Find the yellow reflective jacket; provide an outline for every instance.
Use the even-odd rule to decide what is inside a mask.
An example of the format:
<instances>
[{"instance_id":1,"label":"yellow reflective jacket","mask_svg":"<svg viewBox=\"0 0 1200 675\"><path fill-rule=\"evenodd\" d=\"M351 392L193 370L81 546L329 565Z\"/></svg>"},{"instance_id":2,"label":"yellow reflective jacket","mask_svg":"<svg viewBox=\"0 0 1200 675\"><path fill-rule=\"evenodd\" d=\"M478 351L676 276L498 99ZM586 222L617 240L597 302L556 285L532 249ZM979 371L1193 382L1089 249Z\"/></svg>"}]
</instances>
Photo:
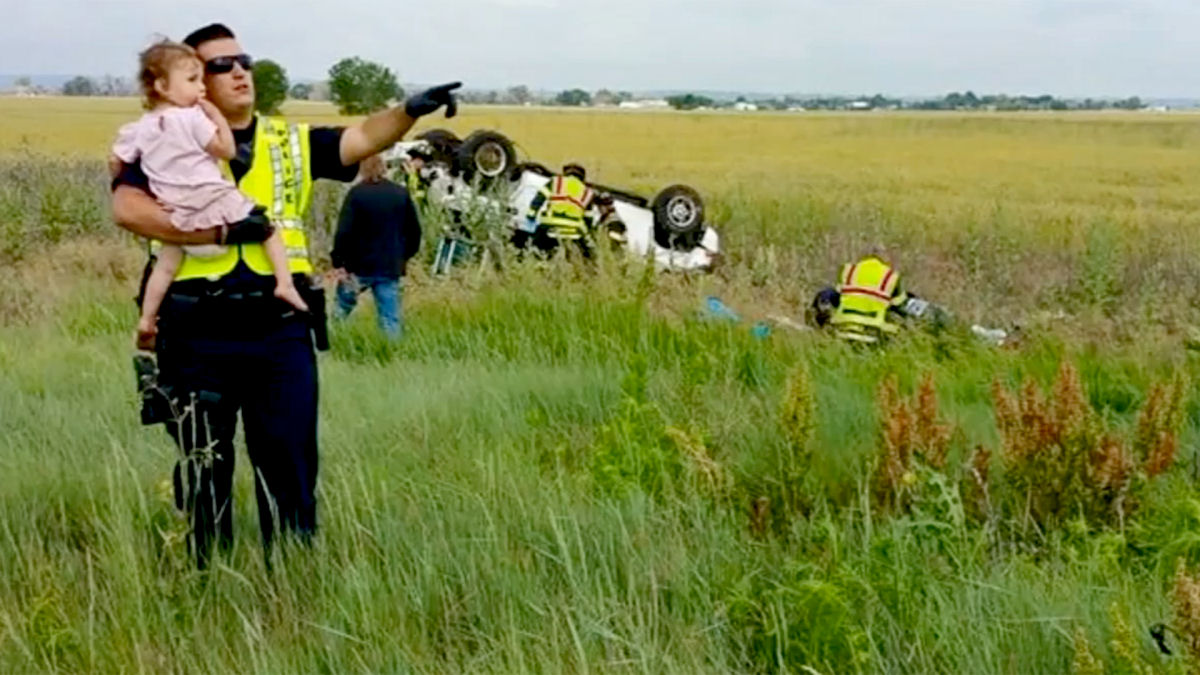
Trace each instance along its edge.
<instances>
[{"instance_id":1,"label":"yellow reflective jacket","mask_svg":"<svg viewBox=\"0 0 1200 675\"><path fill-rule=\"evenodd\" d=\"M527 213L527 218L537 220L538 224L547 227L551 236L562 239L577 239L586 235L590 222L589 212L594 196L593 191L581 180L574 176L557 175L549 180L532 202Z\"/></svg>"},{"instance_id":2,"label":"yellow reflective jacket","mask_svg":"<svg viewBox=\"0 0 1200 675\"><path fill-rule=\"evenodd\" d=\"M414 204L419 208L424 206L426 195L426 191L422 184L421 179L417 170L406 170L404 172L404 184Z\"/></svg>"},{"instance_id":3,"label":"yellow reflective jacket","mask_svg":"<svg viewBox=\"0 0 1200 675\"><path fill-rule=\"evenodd\" d=\"M898 331L899 327L889 320L889 310L901 307L907 300L907 294L902 290L899 272L876 256L868 256L857 262L844 265L839 278L839 304L831 320L838 336L852 341L870 343L878 342L880 336L892 334Z\"/></svg>"},{"instance_id":4,"label":"yellow reflective jacket","mask_svg":"<svg viewBox=\"0 0 1200 675\"><path fill-rule=\"evenodd\" d=\"M290 124L279 118L258 116L254 134L251 167L237 183L238 189L265 210L270 220L280 231L287 254L289 270L293 273L311 273L313 268L309 259L308 241L303 222L312 198L311 159L308 124ZM270 261L261 242L228 246L224 253L211 257L185 256L176 274L175 280L207 278L214 281L231 272L241 259L254 272L261 275L272 275ZM226 176L232 178L227 162L222 162L222 169Z\"/></svg>"}]
</instances>

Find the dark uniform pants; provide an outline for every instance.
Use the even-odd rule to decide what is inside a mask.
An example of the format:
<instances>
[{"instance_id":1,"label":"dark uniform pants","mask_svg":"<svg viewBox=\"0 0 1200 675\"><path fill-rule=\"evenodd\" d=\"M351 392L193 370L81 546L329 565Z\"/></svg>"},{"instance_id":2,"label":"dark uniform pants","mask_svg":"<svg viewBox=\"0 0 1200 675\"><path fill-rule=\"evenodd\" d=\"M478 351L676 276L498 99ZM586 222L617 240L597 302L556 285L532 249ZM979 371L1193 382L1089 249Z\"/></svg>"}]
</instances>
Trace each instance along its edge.
<instances>
[{"instance_id":1,"label":"dark uniform pants","mask_svg":"<svg viewBox=\"0 0 1200 675\"><path fill-rule=\"evenodd\" d=\"M271 296L254 300L217 298L187 299L169 295L161 312L157 342L161 383L170 388L177 403L175 421L167 423L167 430L179 445L182 456L175 475L176 503L191 514L195 552L200 567L208 565L214 537L223 549L232 544L232 484L235 461L233 440L240 410L249 458L253 469L264 550L269 552L276 528L297 533L306 541L316 530L317 432L318 379L309 324L301 316L289 313Z\"/></svg>"}]
</instances>

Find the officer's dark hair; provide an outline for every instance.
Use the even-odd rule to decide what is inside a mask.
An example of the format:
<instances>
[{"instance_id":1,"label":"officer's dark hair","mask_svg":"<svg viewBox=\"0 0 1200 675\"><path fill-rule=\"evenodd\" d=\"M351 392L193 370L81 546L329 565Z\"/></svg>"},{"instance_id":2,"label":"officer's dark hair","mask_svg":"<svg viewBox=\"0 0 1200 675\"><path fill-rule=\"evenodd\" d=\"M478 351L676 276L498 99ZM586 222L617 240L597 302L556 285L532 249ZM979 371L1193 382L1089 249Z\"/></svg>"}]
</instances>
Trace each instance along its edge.
<instances>
[{"instance_id":1,"label":"officer's dark hair","mask_svg":"<svg viewBox=\"0 0 1200 675\"><path fill-rule=\"evenodd\" d=\"M586 171L584 167L576 163L571 163L564 166L562 170L564 175L577 177L581 180L586 180Z\"/></svg>"},{"instance_id":2,"label":"officer's dark hair","mask_svg":"<svg viewBox=\"0 0 1200 675\"><path fill-rule=\"evenodd\" d=\"M200 45L213 40L229 38L234 40L236 37L232 30L225 25L220 23L213 23L198 29L189 34L182 42L196 50Z\"/></svg>"}]
</instances>

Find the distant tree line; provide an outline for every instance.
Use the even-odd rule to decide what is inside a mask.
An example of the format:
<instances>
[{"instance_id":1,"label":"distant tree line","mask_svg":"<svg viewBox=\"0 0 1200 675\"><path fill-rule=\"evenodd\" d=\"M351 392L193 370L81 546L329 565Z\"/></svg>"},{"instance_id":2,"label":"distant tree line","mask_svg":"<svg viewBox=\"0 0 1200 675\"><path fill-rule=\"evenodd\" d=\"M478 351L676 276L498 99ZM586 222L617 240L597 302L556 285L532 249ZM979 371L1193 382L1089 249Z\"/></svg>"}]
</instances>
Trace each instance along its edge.
<instances>
[{"instance_id":1,"label":"distant tree line","mask_svg":"<svg viewBox=\"0 0 1200 675\"><path fill-rule=\"evenodd\" d=\"M128 96L135 94L135 88L131 80L121 77L106 76L97 78L81 76L76 76L64 83L61 90L62 94L69 96ZM17 82L17 86L28 85L28 78L20 78Z\"/></svg>"},{"instance_id":2,"label":"distant tree line","mask_svg":"<svg viewBox=\"0 0 1200 675\"><path fill-rule=\"evenodd\" d=\"M1137 110L1147 107L1138 96L1121 99L1065 99L1046 94L1036 96L996 94L979 95L967 90L929 99L903 99L877 94L871 96L777 97L748 100L741 96L733 100L720 100L698 93L685 93L668 96L658 104L681 110L737 108L771 110L892 110L961 111L1092 110ZM320 82L291 84L282 66L270 60L258 60L253 71L261 111L273 114L286 99L333 101L343 114L368 114L403 98L404 92L395 74L385 66L356 57L342 59L331 67L328 79ZM592 92L582 88L571 88L554 93L534 92L524 84L501 89L463 91L460 97L463 103L485 105L551 105L568 107L613 106L637 100L632 92L603 89ZM76 76L62 86L61 93L70 96L126 96L136 94L133 84L125 78ZM30 89L28 77L17 81L18 88Z\"/></svg>"},{"instance_id":3,"label":"distant tree line","mask_svg":"<svg viewBox=\"0 0 1200 675\"><path fill-rule=\"evenodd\" d=\"M279 107L288 96L289 88L286 72L279 64L268 59L257 60L252 71L257 95L256 100L259 111L269 114L277 113ZM134 83L126 78L107 76L96 78L79 75L70 79L61 86L60 94L67 96L135 96L140 94ZM31 88L29 77L21 77L14 84L19 88Z\"/></svg>"},{"instance_id":4,"label":"distant tree line","mask_svg":"<svg viewBox=\"0 0 1200 675\"><path fill-rule=\"evenodd\" d=\"M672 107L679 110L691 110L695 109L716 107L716 103L710 98L705 96L690 94L671 96L666 98L667 103Z\"/></svg>"},{"instance_id":5,"label":"distant tree line","mask_svg":"<svg viewBox=\"0 0 1200 675\"><path fill-rule=\"evenodd\" d=\"M1062 99L1047 94L1036 96L989 95L979 96L970 91L964 93L953 92L940 99L921 101L905 106L913 109L928 110L992 110L1005 111L1028 110L1094 110L1113 109L1136 110L1146 107L1137 96L1117 100L1087 98L1082 100Z\"/></svg>"},{"instance_id":6,"label":"distant tree line","mask_svg":"<svg viewBox=\"0 0 1200 675\"><path fill-rule=\"evenodd\" d=\"M869 96L794 97L790 96L751 100L741 97L731 100L720 100L699 93L686 93L667 96L663 101L676 110L721 109L740 107L768 110L984 110L1007 111L1032 110L1096 110L1113 109L1136 110L1147 107L1139 97L1120 99L1063 99L1048 95L1031 96L989 95L979 96L969 91L965 93L954 92L940 98L917 100L896 98L880 94ZM531 103L571 107L584 106L613 106L638 99L630 92L614 92L604 89L592 93L580 88L567 89L553 94L534 94L525 86L501 90L465 91L462 96L463 102L478 104L524 104Z\"/></svg>"},{"instance_id":7,"label":"distant tree line","mask_svg":"<svg viewBox=\"0 0 1200 675\"><path fill-rule=\"evenodd\" d=\"M706 108L718 109L735 107L741 104L749 104L758 109L769 110L935 110L1020 111L1043 110L1138 110L1146 107L1145 103L1137 96L1123 99L1063 99L1048 95L1031 96L989 95L979 96L970 91L965 93L953 92L940 98L917 100L907 100L879 94L853 97L841 96L800 98L791 96L748 101L742 97L734 101L715 101L708 97L690 94L672 96L665 99L672 108L683 110Z\"/></svg>"}]
</instances>

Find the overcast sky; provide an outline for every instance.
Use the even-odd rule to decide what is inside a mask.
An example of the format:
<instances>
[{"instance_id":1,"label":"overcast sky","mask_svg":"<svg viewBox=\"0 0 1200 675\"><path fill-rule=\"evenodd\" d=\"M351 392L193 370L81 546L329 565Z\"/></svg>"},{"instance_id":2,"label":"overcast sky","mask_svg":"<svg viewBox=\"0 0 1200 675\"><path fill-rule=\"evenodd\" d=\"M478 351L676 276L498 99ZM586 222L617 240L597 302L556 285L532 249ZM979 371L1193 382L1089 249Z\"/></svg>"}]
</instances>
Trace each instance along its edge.
<instances>
[{"instance_id":1,"label":"overcast sky","mask_svg":"<svg viewBox=\"0 0 1200 675\"><path fill-rule=\"evenodd\" d=\"M405 83L461 79L471 88L491 88L524 83L536 89L583 88L735 90L769 92L922 95L969 89L982 93L1051 93L1069 96L1200 96L1200 0L421 0L268 0L175 2L168 0L0 0L0 74L132 74L137 51L159 33L178 39L197 26L216 20L231 25L250 54L279 61L294 79L322 78L334 61L351 54L386 63Z\"/></svg>"}]
</instances>

